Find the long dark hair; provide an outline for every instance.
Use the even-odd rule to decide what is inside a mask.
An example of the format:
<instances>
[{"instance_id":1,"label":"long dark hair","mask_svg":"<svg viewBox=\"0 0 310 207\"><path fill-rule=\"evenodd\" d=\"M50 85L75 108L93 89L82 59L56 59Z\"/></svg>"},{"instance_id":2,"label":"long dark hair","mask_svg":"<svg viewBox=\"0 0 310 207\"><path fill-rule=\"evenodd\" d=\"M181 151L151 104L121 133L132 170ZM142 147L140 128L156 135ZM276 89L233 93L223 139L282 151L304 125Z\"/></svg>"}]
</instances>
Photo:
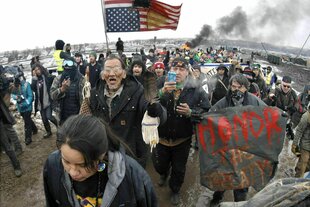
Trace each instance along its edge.
<instances>
[{"instance_id":1,"label":"long dark hair","mask_svg":"<svg viewBox=\"0 0 310 207\"><path fill-rule=\"evenodd\" d=\"M126 150L131 156L135 156L130 149L112 130L105 121L94 116L90 115L85 115L81 114L69 117L59 129L57 135L56 144L59 150L63 144L68 144L70 148L74 149L78 151L82 154L85 161L85 167L89 169L95 169L96 167L94 161L100 160L103 154L109 151L118 151L122 149Z\"/></svg>"},{"instance_id":2,"label":"long dark hair","mask_svg":"<svg viewBox=\"0 0 310 207\"><path fill-rule=\"evenodd\" d=\"M74 149L78 151L82 154L85 161L85 167L89 169L96 169L95 161L99 160L102 155L108 151L108 140L106 130L104 125L95 117L88 115L75 115L70 117L69 117L59 129L57 135L56 144L59 150L63 144L69 144L70 148Z\"/></svg>"},{"instance_id":3,"label":"long dark hair","mask_svg":"<svg viewBox=\"0 0 310 207\"><path fill-rule=\"evenodd\" d=\"M41 75L43 75L47 78L49 75L49 74L46 68L44 68L42 64L38 63L34 63L31 68L32 70L32 71L36 68L38 67L41 71Z\"/></svg>"}]
</instances>

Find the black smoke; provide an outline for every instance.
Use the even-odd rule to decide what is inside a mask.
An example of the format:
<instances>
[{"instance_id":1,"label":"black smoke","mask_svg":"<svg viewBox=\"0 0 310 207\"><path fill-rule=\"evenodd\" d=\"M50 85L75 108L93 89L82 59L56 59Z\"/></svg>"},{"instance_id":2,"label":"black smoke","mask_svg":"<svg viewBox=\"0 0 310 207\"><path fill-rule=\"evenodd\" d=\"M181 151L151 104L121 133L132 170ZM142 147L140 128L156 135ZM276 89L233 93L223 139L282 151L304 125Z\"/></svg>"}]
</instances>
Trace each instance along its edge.
<instances>
[{"instance_id":1,"label":"black smoke","mask_svg":"<svg viewBox=\"0 0 310 207\"><path fill-rule=\"evenodd\" d=\"M308 35L310 26L310 1L297 0L293 1L289 0L276 0L272 1L261 0L256 7L257 9L245 12L240 6L235 8L231 13L218 19L214 31L210 25L203 25L203 26L200 32L191 42L192 47L197 47L201 42L211 38L224 39L240 39L252 41L256 41L273 43L278 45L283 44L294 35L295 30L299 27L300 29L300 22L303 22L305 29L305 39Z\"/></svg>"},{"instance_id":2,"label":"black smoke","mask_svg":"<svg viewBox=\"0 0 310 207\"><path fill-rule=\"evenodd\" d=\"M199 45L203 40L207 40L209 37L210 36L213 34L213 30L211 26L209 25L203 25L203 26L199 34L197 35L196 36L193 40L191 40L190 44L193 48Z\"/></svg>"}]
</instances>

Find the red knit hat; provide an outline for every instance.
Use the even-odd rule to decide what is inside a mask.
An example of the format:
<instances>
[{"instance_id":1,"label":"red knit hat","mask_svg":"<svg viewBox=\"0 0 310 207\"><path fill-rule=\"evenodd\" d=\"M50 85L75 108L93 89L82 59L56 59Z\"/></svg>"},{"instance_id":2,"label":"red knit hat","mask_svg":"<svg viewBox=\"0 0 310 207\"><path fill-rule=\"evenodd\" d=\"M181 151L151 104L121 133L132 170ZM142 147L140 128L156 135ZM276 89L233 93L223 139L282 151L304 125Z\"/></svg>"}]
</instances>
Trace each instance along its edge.
<instances>
[{"instance_id":1,"label":"red knit hat","mask_svg":"<svg viewBox=\"0 0 310 207\"><path fill-rule=\"evenodd\" d=\"M154 69L161 68L161 69L165 69L165 67L163 63L164 62L156 62L154 65Z\"/></svg>"}]
</instances>

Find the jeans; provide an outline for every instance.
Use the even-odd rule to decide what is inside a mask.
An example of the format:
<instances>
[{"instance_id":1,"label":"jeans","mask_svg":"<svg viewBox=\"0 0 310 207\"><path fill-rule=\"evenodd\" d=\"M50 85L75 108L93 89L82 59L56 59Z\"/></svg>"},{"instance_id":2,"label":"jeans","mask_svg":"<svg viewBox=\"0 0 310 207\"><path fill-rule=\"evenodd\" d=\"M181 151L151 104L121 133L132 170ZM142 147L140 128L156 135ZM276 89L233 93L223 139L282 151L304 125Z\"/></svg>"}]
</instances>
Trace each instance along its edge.
<instances>
[{"instance_id":1,"label":"jeans","mask_svg":"<svg viewBox=\"0 0 310 207\"><path fill-rule=\"evenodd\" d=\"M47 132L51 132L51 128L49 122L50 120L57 128L57 121L55 117L53 116L52 115L52 110L51 106L48 106L47 108L40 110L40 112L43 124L44 124L45 129Z\"/></svg>"},{"instance_id":2,"label":"jeans","mask_svg":"<svg viewBox=\"0 0 310 207\"><path fill-rule=\"evenodd\" d=\"M19 170L20 168L20 164L17 158L14 150L11 144L10 143L8 135L7 136L6 131L3 123L1 119L0 122L0 144L3 148L6 153L11 161L12 164L14 169Z\"/></svg>"},{"instance_id":3,"label":"jeans","mask_svg":"<svg viewBox=\"0 0 310 207\"><path fill-rule=\"evenodd\" d=\"M27 142L32 141L32 134L33 132L37 132L38 130L36 126L31 118L31 115L32 111L25 111L27 112L22 112L20 113L23 118L24 122L25 136L25 141Z\"/></svg>"}]
</instances>

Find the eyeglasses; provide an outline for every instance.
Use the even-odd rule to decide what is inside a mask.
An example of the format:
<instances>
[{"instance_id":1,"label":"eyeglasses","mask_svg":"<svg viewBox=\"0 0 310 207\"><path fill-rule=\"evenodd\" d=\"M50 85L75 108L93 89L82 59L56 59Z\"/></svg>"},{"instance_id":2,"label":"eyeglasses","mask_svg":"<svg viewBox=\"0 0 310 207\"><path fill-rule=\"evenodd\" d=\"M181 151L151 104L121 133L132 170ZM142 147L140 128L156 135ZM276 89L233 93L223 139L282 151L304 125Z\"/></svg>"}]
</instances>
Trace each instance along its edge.
<instances>
[{"instance_id":1,"label":"eyeglasses","mask_svg":"<svg viewBox=\"0 0 310 207\"><path fill-rule=\"evenodd\" d=\"M282 84L283 87L287 88L291 88L291 86Z\"/></svg>"},{"instance_id":2,"label":"eyeglasses","mask_svg":"<svg viewBox=\"0 0 310 207\"><path fill-rule=\"evenodd\" d=\"M74 62L71 60L64 60L62 65L65 66L69 66L69 67L73 66Z\"/></svg>"},{"instance_id":3,"label":"eyeglasses","mask_svg":"<svg viewBox=\"0 0 310 207\"><path fill-rule=\"evenodd\" d=\"M113 71L113 73L118 73L123 69L121 67L117 66L115 67L105 67L104 70L105 73L109 73Z\"/></svg>"}]
</instances>

